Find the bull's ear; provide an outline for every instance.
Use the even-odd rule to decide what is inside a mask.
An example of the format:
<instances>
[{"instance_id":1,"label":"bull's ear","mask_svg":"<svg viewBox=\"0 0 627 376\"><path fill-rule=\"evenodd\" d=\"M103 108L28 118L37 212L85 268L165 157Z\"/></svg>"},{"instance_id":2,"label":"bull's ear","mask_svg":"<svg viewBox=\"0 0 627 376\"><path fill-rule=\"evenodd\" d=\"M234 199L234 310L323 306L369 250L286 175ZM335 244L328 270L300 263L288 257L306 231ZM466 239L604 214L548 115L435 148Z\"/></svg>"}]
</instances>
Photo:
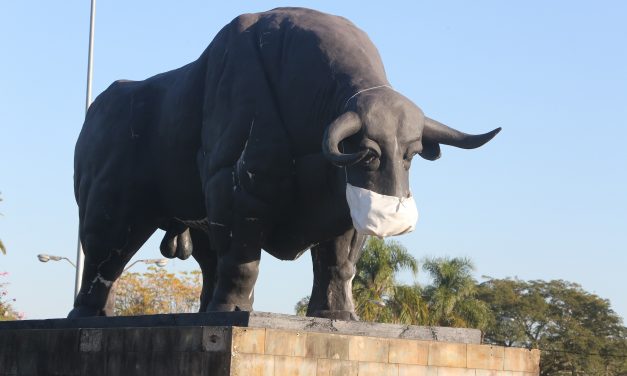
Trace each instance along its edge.
<instances>
[{"instance_id":1,"label":"bull's ear","mask_svg":"<svg viewBox=\"0 0 627 376\"><path fill-rule=\"evenodd\" d=\"M422 140L423 150L419 154L421 157L427 160L433 161L439 159L441 155L440 147L438 143L426 140Z\"/></svg>"}]
</instances>

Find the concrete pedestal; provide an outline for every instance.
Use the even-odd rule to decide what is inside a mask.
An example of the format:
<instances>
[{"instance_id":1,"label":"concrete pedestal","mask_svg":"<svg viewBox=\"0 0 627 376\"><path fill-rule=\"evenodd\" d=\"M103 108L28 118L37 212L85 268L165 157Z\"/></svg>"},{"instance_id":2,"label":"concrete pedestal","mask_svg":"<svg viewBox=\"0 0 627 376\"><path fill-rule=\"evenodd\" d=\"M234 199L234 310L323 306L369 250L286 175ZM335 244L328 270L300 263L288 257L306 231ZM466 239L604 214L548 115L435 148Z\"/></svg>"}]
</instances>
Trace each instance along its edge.
<instances>
[{"instance_id":1,"label":"concrete pedestal","mask_svg":"<svg viewBox=\"0 0 627 376\"><path fill-rule=\"evenodd\" d=\"M104 375L241 375L352 375L497 376L535 376L539 374L539 351L480 345L480 332L476 330L351 322L263 313L234 312L103 318L39 320L0 323L0 375Z\"/></svg>"}]
</instances>

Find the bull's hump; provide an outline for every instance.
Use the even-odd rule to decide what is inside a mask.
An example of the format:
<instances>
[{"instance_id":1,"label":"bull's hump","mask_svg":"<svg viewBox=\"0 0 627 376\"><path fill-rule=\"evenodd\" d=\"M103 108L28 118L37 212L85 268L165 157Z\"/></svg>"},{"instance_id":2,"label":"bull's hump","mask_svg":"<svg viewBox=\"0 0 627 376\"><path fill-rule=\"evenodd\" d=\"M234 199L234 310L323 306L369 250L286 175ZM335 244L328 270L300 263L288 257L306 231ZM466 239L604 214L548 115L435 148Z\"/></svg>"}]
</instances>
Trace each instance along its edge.
<instances>
[{"instance_id":1,"label":"bull's hump","mask_svg":"<svg viewBox=\"0 0 627 376\"><path fill-rule=\"evenodd\" d=\"M334 68L334 72L360 76L371 76L372 80L365 80L380 84L387 82L383 65L378 51L366 33L344 17L323 13L312 9L292 7L283 7L256 14L246 14L236 18L239 31L247 31L254 28L257 34L280 31L282 33L307 33L315 36L318 44L305 46L301 45L288 47L298 49L315 47Z\"/></svg>"}]
</instances>

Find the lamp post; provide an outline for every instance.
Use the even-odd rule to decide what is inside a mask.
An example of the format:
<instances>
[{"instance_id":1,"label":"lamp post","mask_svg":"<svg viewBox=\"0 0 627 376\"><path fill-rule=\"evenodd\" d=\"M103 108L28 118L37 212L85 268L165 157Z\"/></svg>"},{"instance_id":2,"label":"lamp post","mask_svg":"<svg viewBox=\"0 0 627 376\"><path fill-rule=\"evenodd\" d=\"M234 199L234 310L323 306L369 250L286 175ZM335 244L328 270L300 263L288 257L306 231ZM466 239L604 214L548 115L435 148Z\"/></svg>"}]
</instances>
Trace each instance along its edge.
<instances>
[{"instance_id":1,"label":"lamp post","mask_svg":"<svg viewBox=\"0 0 627 376\"><path fill-rule=\"evenodd\" d=\"M143 259L137 260L132 263L122 271L125 272L133 266L138 263L143 263L149 265L155 265L159 267L164 267L168 264L168 260L163 258L161 259ZM78 266L71 261L71 260L66 257L46 254L38 254L37 257L39 261L44 263L50 261L56 261L65 260L69 263L75 268Z\"/></svg>"},{"instance_id":2,"label":"lamp post","mask_svg":"<svg viewBox=\"0 0 627 376\"><path fill-rule=\"evenodd\" d=\"M163 259L143 259L137 260L132 263L125 268L122 273L126 272L128 270L136 264L141 262L147 265L155 265L159 267L165 267L169 260L161 258ZM112 315L114 307L115 299L115 292L117 281L111 286L104 309L109 315ZM72 262L71 260L66 257L59 256L46 254L38 254L37 257L39 261L45 263L49 261L58 261L65 260L78 270L77 265Z\"/></svg>"},{"instance_id":3,"label":"lamp post","mask_svg":"<svg viewBox=\"0 0 627 376\"><path fill-rule=\"evenodd\" d=\"M140 262L149 265L153 264L159 267L163 267L167 265L168 261L168 260L163 258L161 259L143 259L137 260L132 263L125 268L122 273L126 272L129 269L136 264Z\"/></svg>"},{"instance_id":4,"label":"lamp post","mask_svg":"<svg viewBox=\"0 0 627 376\"><path fill-rule=\"evenodd\" d=\"M91 0L90 19L90 30L89 37L88 58L87 80L86 97L85 114L86 113L91 103L92 91L93 61L93 51L94 41L96 6L96 0ZM75 282L74 299L78 294L81 286L84 261L84 255L79 234L77 244L76 269Z\"/></svg>"},{"instance_id":5,"label":"lamp post","mask_svg":"<svg viewBox=\"0 0 627 376\"><path fill-rule=\"evenodd\" d=\"M38 258L40 262L56 261L65 260L69 263L75 268L76 268L76 266L71 260L66 257L52 255L44 254L40 254L36 256Z\"/></svg>"}]
</instances>

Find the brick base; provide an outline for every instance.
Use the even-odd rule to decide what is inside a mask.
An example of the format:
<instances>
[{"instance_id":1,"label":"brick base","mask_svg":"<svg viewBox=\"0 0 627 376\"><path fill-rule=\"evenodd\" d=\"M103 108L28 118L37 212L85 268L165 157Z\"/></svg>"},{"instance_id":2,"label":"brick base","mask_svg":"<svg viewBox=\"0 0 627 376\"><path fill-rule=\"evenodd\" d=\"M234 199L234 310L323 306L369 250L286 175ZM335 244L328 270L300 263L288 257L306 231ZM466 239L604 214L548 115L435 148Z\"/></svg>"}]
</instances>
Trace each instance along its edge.
<instances>
[{"instance_id":1,"label":"brick base","mask_svg":"<svg viewBox=\"0 0 627 376\"><path fill-rule=\"evenodd\" d=\"M507 348L469 343L467 335L460 338L463 342L448 342L431 339L400 338L394 327L383 324L364 324L380 335L370 336L355 334L355 330L339 331L337 327L355 325L329 321L326 326L293 324L307 319L278 316L280 320L249 320L238 324L247 326L202 325L194 315L194 323L187 320L192 316L183 316L177 321L175 316L155 317L126 318L125 324L136 323L139 327L112 327L110 318L79 322L56 320L34 321L0 325L0 376L35 375L169 375L234 375L245 376L268 375L364 376L368 375L467 376L537 376L539 372L539 351L514 348ZM445 328L427 328L434 333ZM409 327L409 331L418 332L419 327ZM316 318L315 323L326 323ZM155 326L149 326L151 319Z\"/></svg>"}]
</instances>

